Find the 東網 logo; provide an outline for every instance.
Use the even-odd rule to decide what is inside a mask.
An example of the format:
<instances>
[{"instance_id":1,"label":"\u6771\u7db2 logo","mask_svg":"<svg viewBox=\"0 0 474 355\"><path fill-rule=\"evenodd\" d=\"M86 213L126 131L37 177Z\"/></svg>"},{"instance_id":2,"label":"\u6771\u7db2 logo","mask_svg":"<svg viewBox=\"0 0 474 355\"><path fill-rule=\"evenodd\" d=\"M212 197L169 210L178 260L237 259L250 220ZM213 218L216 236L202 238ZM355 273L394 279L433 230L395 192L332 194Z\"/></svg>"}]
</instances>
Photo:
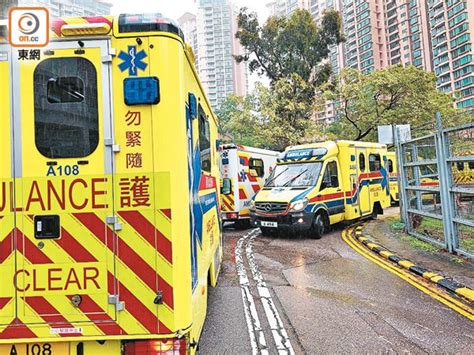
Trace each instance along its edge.
<instances>
[{"instance_id":1,"label":"\u6771\u7db2 logo","mask_svg":"<svg viewBox=\"0 0 474 355\"><path fill-rule=\"evenodd\" d=\"M10 9L9 14L9 40L11 45L15 47L42 47L47 45L49 41L49 13L47 8L37 7L15 7Z\"/></svg>"}]
</instances>

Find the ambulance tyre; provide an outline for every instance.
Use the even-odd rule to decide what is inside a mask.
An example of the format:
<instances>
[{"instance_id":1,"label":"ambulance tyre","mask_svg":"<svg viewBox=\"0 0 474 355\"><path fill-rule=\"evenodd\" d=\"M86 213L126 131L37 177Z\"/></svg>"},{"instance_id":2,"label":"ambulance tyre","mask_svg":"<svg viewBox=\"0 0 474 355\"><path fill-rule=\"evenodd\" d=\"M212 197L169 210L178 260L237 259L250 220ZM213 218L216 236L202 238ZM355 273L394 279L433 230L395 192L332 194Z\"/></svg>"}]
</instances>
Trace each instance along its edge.
<instances>
[{"instance_id":1,"label":"ambulance tyre","mask_svg":"<svg viewBox=\"0 0 474 355\"><path fill-rule=\"evenodd\" d=\"M318 212L315 217L312 228L310 230L310 237L314 239L321 239L321 238L325 231L327 231L329 225L328 220L326 214L322 212Z\"/></svg>"},{"instance_id":2,"label":"ambulance tyre","mask_svg":"<svg viewBox=\"0 0 474 355\"><path fill-rule=\"evenodd\" d=\"M375 202L377 203L374 203L372 213L370 217L371 217L371 219L375 220L377 219L379 214L383 214L383 209L381 207L379 202Z\"/></svg>"}]
</instances>

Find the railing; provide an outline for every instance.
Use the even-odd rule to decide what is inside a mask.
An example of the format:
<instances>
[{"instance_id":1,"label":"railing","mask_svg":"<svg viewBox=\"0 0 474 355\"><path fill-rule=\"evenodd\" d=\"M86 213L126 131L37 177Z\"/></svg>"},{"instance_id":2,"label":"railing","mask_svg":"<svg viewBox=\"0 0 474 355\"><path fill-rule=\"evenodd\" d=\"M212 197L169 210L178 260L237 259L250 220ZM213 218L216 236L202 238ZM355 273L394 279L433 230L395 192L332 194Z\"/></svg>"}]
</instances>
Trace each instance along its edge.
<instances>
[{"instance_id":1,"label":"railing","mask_svg":"<svg viewBox=\"0 0 474 355\"><path fill-rule=\"evenodd\" d=\"M474 130L474 123L447 129L443 129L441 125L441 117L438 113L436 133L402 142L398 130L396 136L396 143L400 190L401 215L409 234L423 240L444 248L451 252L474 258L474 142L473 138Z\"/></svg>"}]
</instances>

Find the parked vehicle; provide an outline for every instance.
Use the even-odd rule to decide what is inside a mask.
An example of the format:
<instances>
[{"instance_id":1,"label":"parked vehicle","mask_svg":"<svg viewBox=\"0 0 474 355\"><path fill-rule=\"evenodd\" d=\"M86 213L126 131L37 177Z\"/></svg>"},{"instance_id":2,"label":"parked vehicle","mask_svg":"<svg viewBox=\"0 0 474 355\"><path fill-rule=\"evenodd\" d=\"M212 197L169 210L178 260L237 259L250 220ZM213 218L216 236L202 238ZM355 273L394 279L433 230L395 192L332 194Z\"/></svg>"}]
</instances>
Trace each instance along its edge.
<instances>
[{"instance_id":1,"label":"parked vehicle","mask_svg":"<svg viewBox=\"0 0 474 355\"><path fill-rule=\"evenodd\" d=\"M289 147L283 152L263 189L255 197L251 207L251 217L253 225L260 227L264 235L276 230L299 232L305 233L315 238L320 238L331 225L344 221L349 221L368 216L375 217L379 214L383 214L383 209L390 206L390 198L387 151L386 146L381 144L347 141L326 141L328 142Z\"/></svg>"},{"instance_id":2,"label":"parked vehicle","mask_svg":"<svg viewBox=\"0 0 474 355\"><path fill-rule=\"evenodd\" d=\"M218 162L217 121L198 78L192 52L175 23L158 14L55 19L52 23L51 43L40 51L40 60L20 60L16 50L0 42L0 136L0 275L0 354L92 354L195 353L206 317L208 283L215 286L222 258L219 201L220 174Z\"/></svg>"},{"instance_id":3,"label":"parked vehicle","mask_svg":"<svg viewBox=\"0 0 474 355\"><path fill-rule=\"evenodd\" d=\"M250 203L255 194L259 191L270 174L280 153L275 151L268 150L232 144L226 144L220 147L220 162L222 189L221 188L222 216L223 221L235 222L238 228L250 227Z\"/></svg>"}]
</instances>

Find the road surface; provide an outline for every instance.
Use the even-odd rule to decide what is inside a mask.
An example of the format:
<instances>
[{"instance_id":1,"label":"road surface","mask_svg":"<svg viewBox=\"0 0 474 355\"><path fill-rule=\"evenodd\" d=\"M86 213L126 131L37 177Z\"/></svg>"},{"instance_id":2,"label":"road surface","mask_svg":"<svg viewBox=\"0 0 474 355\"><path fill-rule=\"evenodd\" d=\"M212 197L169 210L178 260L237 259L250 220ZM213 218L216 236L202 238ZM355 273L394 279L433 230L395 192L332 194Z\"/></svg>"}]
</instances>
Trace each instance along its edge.
<instances>
[{"instance_id":1,"label":"road surface","mask_svg":"<svg viewBox=\"0 0 474 355\"><path fill-rule=\"evenodd\" d=\"M238 231L227 227L224 234L225 254L218 287L210 290L208 315L199 346L199 354L295 353L299 354L358 353L428 353L439 352L474 354L474 327L472 322L401 279L368 260L350 248L341 238L342 227L325 235L320 240L292 237L264 237L255 230Z\"/></svg>"}]
</instances>

